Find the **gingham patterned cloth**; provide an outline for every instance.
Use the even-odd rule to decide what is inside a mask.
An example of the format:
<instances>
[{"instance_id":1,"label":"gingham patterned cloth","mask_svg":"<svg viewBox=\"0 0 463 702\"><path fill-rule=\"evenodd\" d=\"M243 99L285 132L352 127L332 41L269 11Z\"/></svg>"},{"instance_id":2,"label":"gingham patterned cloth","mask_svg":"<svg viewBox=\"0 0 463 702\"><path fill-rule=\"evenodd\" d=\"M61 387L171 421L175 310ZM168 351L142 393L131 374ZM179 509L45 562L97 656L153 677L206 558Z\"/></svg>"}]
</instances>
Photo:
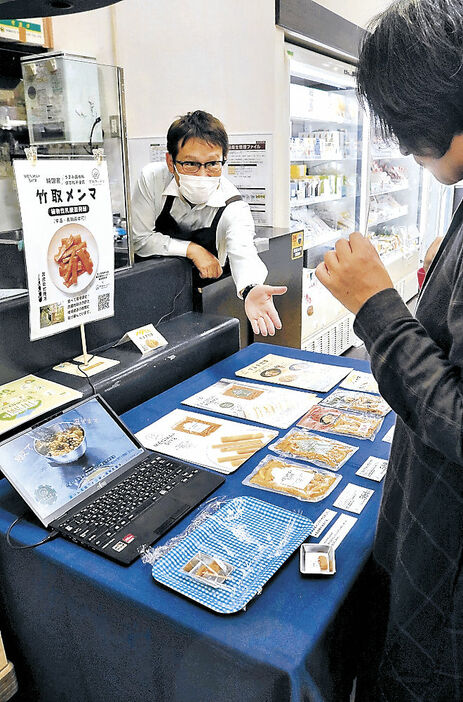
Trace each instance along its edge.
<instances>
[{"instance_id":1,"label":"gingham patterned cloth","mask_svg":"<svg viewBox=\"0 0 463 702\"><path fill-rule=\"evenodd\" d=\"M463 384L463 248L462 229L463 211L461 206L427 275L414 319L395 290L382 291L367 301L357 316L354 329L366 345L371 357L372 369L382 395L398 415L378 523L372 564L375 573L369 585L372 601L363 603L364 613L373 619L363 642L366 654L361 671L358 699L367 702L389 701L451 702L463 700Z\"/></svg>"},{"instance_id":2,"label":"gingham patterned cloth","mask_svg":"<svg viewBox=\"0 0 463 702\"><path fill-rule=\"evenodd\" d=\"M251 497L243 496L232 499L221 507L195 530L183 539L164 556L154 563L152 571L153 578L159 582L217 612L227 614L242 610L250 600L257 595L268 580L293 552L312 532L313 522L304 516ZM181 570L198 552L203 552L214 558L220 558L234 568L223 584L224 588L217 588L194 579Z\"/></svg>"}]
</instances>

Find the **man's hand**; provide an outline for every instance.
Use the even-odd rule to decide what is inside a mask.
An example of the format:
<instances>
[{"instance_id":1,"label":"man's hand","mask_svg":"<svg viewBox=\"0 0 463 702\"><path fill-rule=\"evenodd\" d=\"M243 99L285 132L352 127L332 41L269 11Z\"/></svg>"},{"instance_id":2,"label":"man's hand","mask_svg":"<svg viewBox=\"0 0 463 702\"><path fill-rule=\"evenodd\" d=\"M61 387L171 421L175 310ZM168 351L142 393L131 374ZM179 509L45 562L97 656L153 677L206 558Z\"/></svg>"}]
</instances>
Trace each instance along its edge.
<instances>
[{"instance_id":1,"label":"man's hand","mask_svg":"<svg viewBox=\"0 0 463 702\"><path fill-rule=\"evenodd\" d=\"M275 334L275 329L281 329L282 325L278 314L273 303L273 295L281 295L287 292L287 286L256 285L248 294L245 301L245 311L247 316L251 323L254 334L260 333L264 336Z\"/></svg>"},{"instance_id":2,"label":"man's hand","mask_svg":"<svg viewBox=\"0 0 463 702\"><path fill-rule=\"evenodd\" d=\"M203 247L191 241L187 249L187 256L194 264L198 270L201 278L219 278L222 274L222 268L217 258Z\"/></svg>"},{"instance_id":3,"label":"man's hand","mask_svg":"<svg viewBox=\"0 0 463 702\"><path fill-rule=\"evenodd\" d=\"M341 239L336 242L335 251L330 251L324 255L324 262L319 264L314 273L320 281L347 309L356 314L367 300L378 292L393 287L393 283L382 262L376 250L368 239L364 237L357 231L350 235L349 240Z\"/></svg>"},{"instance_id":4,"label":"man's hand","mask_svg":"<svg viewBox=\"0 0 463 702\"><path fill-rule=\"evenodd\" d=\"M424 258L423 265L425 272L427 272L439 248L441 243L442 243L443 237L436 237L433 241L427 250Z\"/></svg>"}]
</instances>

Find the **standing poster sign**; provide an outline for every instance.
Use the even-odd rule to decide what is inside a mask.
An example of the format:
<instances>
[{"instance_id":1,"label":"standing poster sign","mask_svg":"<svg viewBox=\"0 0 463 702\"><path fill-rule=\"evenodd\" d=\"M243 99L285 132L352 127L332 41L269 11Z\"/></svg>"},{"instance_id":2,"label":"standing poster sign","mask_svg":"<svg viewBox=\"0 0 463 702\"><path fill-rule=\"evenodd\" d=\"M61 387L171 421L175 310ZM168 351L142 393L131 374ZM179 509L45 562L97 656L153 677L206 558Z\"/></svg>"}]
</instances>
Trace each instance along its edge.
<instances>
[{"instance_id":1,"label":"standing poster sign","mask_svg":"<svg viewBox=\"0 0 463 702\"><path fill-rule=\"evenodd\" d=\"M34 340L52 335L88 322L114 315L114 255L112 217L107 164L92 159L72 160L51 159L38 161L18 160L14 163L23 226L30 308L30 339Z\"/></svg>"}]
</instances>

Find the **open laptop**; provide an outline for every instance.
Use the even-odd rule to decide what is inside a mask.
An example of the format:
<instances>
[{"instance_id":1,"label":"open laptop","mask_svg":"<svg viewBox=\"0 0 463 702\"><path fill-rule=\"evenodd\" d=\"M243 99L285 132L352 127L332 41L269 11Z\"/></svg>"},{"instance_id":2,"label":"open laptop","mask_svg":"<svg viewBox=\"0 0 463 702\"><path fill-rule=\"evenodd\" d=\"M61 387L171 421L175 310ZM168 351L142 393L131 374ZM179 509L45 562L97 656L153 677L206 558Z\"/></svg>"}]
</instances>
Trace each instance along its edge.
<instances>
[{"instance_id":1,"label":"open laptop","mask_svg":"<svg viewBox=\"0 0 463 702\"><path fill-rule=\"evenodd\" d=\"M45 527L55 529L63 536L127 566L138 557L140 547L154 542L224 482L224 478L169 457L146 450L101 397L97 395L82 401L0 444L0 469Z\"/></svg>"}]
</instances>

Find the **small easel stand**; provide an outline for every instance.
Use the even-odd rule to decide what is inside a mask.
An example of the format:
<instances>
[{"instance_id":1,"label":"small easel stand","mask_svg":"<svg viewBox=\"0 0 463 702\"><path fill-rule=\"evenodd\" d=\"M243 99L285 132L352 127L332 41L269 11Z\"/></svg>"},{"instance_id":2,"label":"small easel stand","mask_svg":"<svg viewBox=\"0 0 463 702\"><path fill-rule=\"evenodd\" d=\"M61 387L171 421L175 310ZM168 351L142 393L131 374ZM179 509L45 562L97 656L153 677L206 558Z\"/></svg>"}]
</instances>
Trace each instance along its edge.
<instances>
[{"instance_id":1,"label":"small easel stand","mask_svg":"<svg viewBox=\"0 0 463 702\"><path fill-rule=\"evenodd\" d=\"M11 699L18 689L18 684L13 664L7 660L0 633L0 702L6 702Z\"/></svg>"}]
</instances>

